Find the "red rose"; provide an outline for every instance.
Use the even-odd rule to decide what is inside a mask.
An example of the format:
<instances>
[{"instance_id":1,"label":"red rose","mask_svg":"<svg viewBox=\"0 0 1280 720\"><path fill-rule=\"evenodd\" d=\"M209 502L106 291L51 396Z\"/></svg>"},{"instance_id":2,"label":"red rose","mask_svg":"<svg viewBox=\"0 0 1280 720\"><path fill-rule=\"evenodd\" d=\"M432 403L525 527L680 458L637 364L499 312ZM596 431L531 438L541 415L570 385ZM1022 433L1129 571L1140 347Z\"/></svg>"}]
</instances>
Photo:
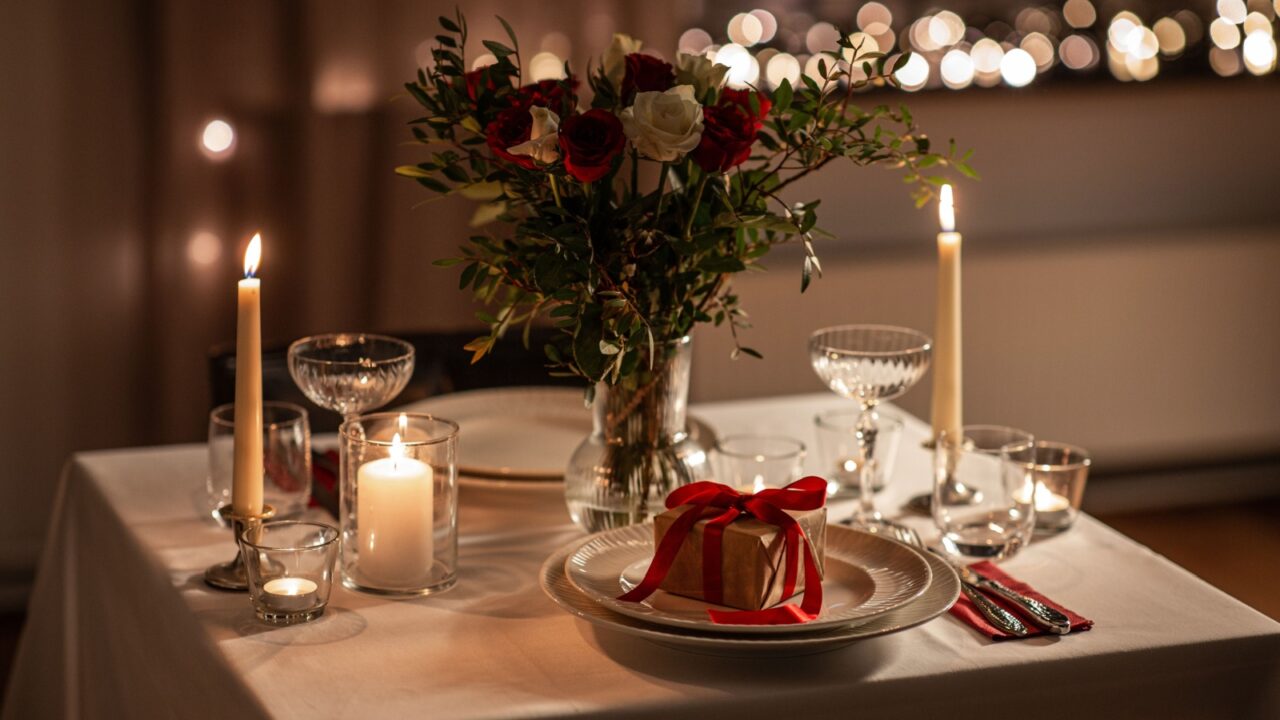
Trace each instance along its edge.
<instances>
[{"instance_id":1,"label":"red rose","mask_svg":"<svg viewBox=\"0 0 1280 720\"><path fill-rule=\"evenodd\" d=\"M497 85L493 78L492 73L488 72L488 67L482 68L465 73L464 78L466 93L469 98L474 102L480 97L482 87L486 90L491 92L497 90Z\"/></svg>"},{"instance_id":2,"label":"red rose","mask_svg":"<svg viewBox=\"0 0 1280 720\"><path fill-rule=\"evenodd\" d=\"M563 120L560 126L559 143L564 155L564 164L570 175L582 182L592 182L601 178L610 171L613 161L621 152L625 143L625 136L622 125L618 118L606 110L597 108Z\"/></svg>"},{"instance_id":3,"label":"red rose","mask_svg":"<svg viewBox=\"0 0 1280 720\"><path fill-rule=\"evenodd\" d=\"M717 105L704 107L704 128L699 144L692 154L694 161L706 172L722 172L738 165L748 159L758 131L763 126L763 116L772 105L766 98L758 98L760 113L752 112L750 96L752 92L727 89L722 92Z\"/></svg>"},{"instance_id":4,"label":"red rose","mask_svg":"<svg viewBox=\"0 0 1280 720\"><path fill-rule=\"evenodd\" d=\"M485 132L488 145L495 156L528 169L533 169L536 167L533 157L512 155L507 149L529 140L532 126L532 118L528 109L520 107L512 107L502 111L486 128Z\"/></svg>"},{"instance_id":5,"label":"red rose","mask_svg":"<svg viewBox=\"0 0 1280 720\"><path fill-rule=\"evenodd\" d=\"M718 105L737 105L745 112L755 118L757 130L763 125L763 119L768 113L771 108L771 100L759 95L751 90L726 88L720 93ZM752 110L751 99L753 95L757 97L758 107L758 113Z\"/></svg>"},{"instance_id":6,"label":"red rose","mask_svg":"<svg viewBox=\"0 0 1280 720\"><path fill-rule=\"evenodd\" d=\"M673 87L675 80L675 72L673 66L658 58L640 53L632 53L625 56L625 74L621 90L621 96L625 104L629 104L637 92L665 91Z\"/></svg>"},{"instance_id":7,"label":"red rose","mask_svg":"<svg viewBox=\"0 0 1280 720\"><path fill-rule=\"evenodd\" d=\"M527 109L534 106L546 107L562 117L572 114L577 106L576 92L579 82L575 77L571 76L563 80L544 80L522 86L512 96L512 105Z\"/></svg>"}]
</instances>

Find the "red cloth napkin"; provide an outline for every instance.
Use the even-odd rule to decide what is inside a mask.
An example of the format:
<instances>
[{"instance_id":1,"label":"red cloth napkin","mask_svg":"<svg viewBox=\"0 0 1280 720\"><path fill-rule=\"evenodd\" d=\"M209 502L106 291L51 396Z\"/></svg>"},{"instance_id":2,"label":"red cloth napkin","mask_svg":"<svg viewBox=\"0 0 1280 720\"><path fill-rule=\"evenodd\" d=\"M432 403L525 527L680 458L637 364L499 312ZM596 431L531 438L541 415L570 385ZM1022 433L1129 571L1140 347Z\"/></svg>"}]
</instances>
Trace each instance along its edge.
<instances>
[{"instance_id":1,"label":"red cloth napkin","mask_svg":"<svg viewBox=\"0 0 1280 720\"><path fill-rule=\"evenodd\" d=\"M1071 633L1089 630L1093 625L1093 621L1077 614L1039 593L1028 585L1009 576L991 562L985 561L970 565L970 569L986 578L999 582L1009 588L1039 601L1063 613L1071 620ZM961 594L955 605L951 608L950 613L982 634L996 641L1019 638L993 627L965 595ZM1033 624L1026 617L1015 605L993 594L983 593L986 597L1007 610L1023 621L1030 632L1024 637L1034 637L1046 634L1046 632Z\"/></svg>"},{"instance_id":2,"label":"red cloth napkin","mask_svg":"<svg viewBox=\"0 0 1280 720\"><path fill-rule=\"evenodd\" d=\"M339 495L338 483L339 467L339 455L337 451L332 450L325 452L313 452L312 473L313 478L311 494L308 505L325 509L330 515L336 519L339 513L338 503Z\"/></svg>"}]
</instances>

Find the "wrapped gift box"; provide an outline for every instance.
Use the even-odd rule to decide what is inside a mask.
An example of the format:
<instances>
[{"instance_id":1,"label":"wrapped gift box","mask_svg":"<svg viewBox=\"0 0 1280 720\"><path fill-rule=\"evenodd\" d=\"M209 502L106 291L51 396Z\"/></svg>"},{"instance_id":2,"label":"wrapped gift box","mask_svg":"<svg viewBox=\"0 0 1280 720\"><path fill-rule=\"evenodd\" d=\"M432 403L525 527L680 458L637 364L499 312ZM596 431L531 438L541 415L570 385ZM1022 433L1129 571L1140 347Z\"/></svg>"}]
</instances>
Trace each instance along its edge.
<instances>
[{"instance_id":1,"label":"wrapped gift box","mask_svg":"<svg viewBox=\"0 0 1280 720\"><path fill-rule=\"evenodd\" d=\"M724 605L745 610L758 610L768 608L788 599L782 595L785 580L784 531L778 527L748 516L741 516L725 528L722 538L722 601ZM696 523L682 545L660 588L671 593L700 600L706 600L703 584L703 540L708 518ZM826 519L826 507L803 511L787 511L799 524L810 541L819 572L825 576L824 554ZM682 505L655 516L654 523L656 548L674 521L691 506ZM806 588L801 555L795 590L798 594Z\"/></svg>"}]
</instances>

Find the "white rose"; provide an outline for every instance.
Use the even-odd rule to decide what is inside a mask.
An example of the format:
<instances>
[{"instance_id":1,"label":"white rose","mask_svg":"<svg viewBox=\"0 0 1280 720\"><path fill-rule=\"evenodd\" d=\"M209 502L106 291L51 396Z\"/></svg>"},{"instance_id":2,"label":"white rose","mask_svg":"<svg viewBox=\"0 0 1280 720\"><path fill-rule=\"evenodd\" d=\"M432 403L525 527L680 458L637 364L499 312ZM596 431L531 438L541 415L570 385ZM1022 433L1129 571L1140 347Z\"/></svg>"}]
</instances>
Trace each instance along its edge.
<instances>
[{"instance_id":1,"label":"white rose","mask_svg":"<svg viewBox=\"0 0 1280 720\"><path fill-rule=\"evenodd\" d=\"M676 70L677 83L693 85L696 91L696 96L701 97L710 89L718 89L723 86L729 66L718 64L703 55L679 53L677 57Z\"/></svg>"},{"instance_id":2,"label":"white rose","mask_svg":"<svg viewBox=\"0 0 1280 720\"><path fill-rule=\"evenodd\" d=\"M532 123L530 135L530 140L508 148L508 152L513 155L528 156L543 164L550 164L559 159L558 138L559 117L556 113L544 107L535 106L530 108Z\"/></svg>"},{"instance_id":3,"label":"white rose","mask_svg":"<svg viewBox=\"0 0 1280 720\"><path fill-rule=\"evenodd\" d=\"M694 88L689 85L678 85L664 92L641 92L636 94L633 105L624 110L620 116L624 131L638 152L645 157L663 162L675 161L698 146L703 129L703 109L694 96Z\"/></svg>"},{"instance_id":4,"label":"white rose","mask_svg":"<svg viewBox=\"0 0 1280 720\"><path fill-rule=\"evenodd\" d=\"M615 88L620 88L625 76L626 66L625 59L628 54L639 52L642 46L642 42L622 33L615 33L609 47L606 51L603 58L603 66L606 77Z\"/></svg>"}]
</instances>

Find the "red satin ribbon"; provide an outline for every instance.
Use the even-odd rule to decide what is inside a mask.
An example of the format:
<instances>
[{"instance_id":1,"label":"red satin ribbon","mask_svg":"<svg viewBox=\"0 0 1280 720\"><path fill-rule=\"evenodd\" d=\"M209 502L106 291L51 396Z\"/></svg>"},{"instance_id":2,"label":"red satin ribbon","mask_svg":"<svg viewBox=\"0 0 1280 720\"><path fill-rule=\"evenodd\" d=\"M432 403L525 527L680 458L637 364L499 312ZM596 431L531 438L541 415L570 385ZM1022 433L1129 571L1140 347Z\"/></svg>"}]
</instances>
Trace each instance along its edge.
<instances>
[{"instance_id":1,"label":"red satin ribbon","mask_svg":"<svg viewBox=\"0 0 1280 720\"><path fill-rule=\"evenodd\" d=\"M678 517L665 534L641 583L618 600L638 603L657 590L670 569L684 541L696 523L709 518L703 533L703 585L706 602L722 605L722 539L725 528L743 514L780 528L784 535L784 581L782 598L790 597L795 593L800 565L800 548L804 549L805 588L800 606L789 604L757 611L733 611L707 610L712 622L719 624L772 625L804 623L816 618L822 607L821 576L809 541L799 524L786 510L810 510L822 507L826 499L827 481L811 475L779 489L766 489L752 495L745 495L726 485L708 481L696 482L673 490L666 499L667 509L687 505L692 506Z\"/></svg>"}]
</instances>

